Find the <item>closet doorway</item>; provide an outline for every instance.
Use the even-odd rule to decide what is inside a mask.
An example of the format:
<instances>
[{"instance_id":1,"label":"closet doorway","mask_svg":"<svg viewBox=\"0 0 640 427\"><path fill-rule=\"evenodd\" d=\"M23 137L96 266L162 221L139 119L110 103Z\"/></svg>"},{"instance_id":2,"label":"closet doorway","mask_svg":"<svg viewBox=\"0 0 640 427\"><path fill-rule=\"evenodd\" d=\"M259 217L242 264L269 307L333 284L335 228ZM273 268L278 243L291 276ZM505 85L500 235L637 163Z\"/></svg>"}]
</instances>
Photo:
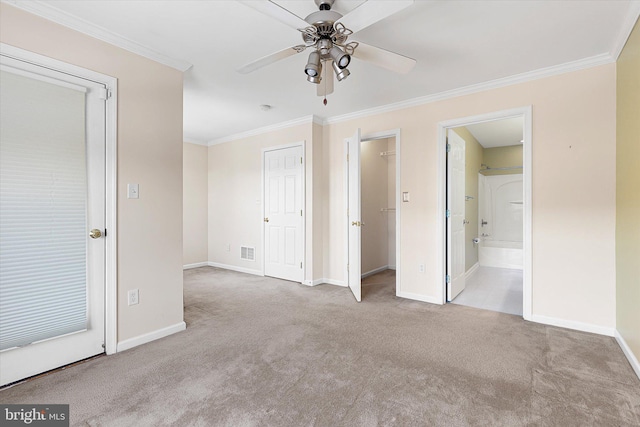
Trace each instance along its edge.
<instances>
[{"instance_id":1,"label":"closet doorway","mask_svg":"<svg viewBox=\"0 0 640 427\"><path fill-rule=\"evenodd\" d=\"M346 275L347 281L357 301L378 298L389 298L399 294L400 290L398 277L399 241L399 184L400 169L399 164L399 130L366 135L359 139L359 133L346 141L347 154L346 189L348 211L347 216L347 250L348 258Z\"/></svg>"}]
</instances>

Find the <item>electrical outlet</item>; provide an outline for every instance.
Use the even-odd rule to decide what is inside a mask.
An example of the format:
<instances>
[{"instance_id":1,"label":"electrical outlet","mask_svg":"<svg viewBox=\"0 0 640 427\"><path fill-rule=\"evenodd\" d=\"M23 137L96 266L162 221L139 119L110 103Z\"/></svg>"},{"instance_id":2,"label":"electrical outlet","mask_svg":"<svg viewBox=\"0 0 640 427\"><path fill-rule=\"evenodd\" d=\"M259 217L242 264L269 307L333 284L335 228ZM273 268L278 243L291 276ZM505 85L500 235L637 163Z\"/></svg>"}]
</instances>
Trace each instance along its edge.
<instances>
[{"instance_id":1,"label":"electrical outlet","mask_svg":"<svg viewBox=\"0 0 640 427\"><path fill-rule=\"evenodd\" d=\"M128 304L129 306L138 304L139 302L139 291L138 289L135 289L128 291Z\"/></svg>"},{"instance_id":2,"label":"electrical outlet","mask_svg":"<svg viewBox=\"0 0 640 427\"><path fill-rule=\"evenodd\" d=\"M419 273L425 273L425 264L419 264Z\"/></svg>"}]
</instances>

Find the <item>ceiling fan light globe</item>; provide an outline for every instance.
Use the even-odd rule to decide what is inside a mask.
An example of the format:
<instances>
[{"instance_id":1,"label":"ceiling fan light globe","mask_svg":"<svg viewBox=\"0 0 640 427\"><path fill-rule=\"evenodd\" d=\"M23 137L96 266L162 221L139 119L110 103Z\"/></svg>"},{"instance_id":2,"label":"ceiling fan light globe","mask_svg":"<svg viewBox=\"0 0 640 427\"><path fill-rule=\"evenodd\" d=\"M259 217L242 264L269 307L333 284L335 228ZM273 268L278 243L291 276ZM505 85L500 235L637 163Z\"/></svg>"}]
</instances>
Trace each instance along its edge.
<instances>
[{"instance_id":1,"label":"ceiling fan light globe","mask_svg":"<svg viewBox=\"0 0 640 427\"><path fill-rule=\"evenodd\" d=\"M334 46L330 49L329 54L334 63L341 69L343 69L349 65L350 61L350 55L347 54L337 46Z\"/></svg>"}]
</instances>

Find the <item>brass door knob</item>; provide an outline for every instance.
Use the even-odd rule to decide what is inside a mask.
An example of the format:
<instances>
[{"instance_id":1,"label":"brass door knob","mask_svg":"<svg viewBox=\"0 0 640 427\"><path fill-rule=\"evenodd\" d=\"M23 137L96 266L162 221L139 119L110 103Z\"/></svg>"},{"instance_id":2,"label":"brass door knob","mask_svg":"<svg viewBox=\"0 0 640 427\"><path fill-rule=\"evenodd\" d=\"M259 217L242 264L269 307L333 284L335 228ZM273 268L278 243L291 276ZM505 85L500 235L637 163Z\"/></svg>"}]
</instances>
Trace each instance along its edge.
<instances>
[{"instance_id":1,"label":"brass door knob","mask_svg":"<svg viewBox=\"0 0 640 427\"><path fill-rule=\"evenodd\" d=\"M102 236L102 232L98 229L92 229L89 234L89 235L92 239L96 239L101 237Z\"/></svg>"}]
</instances>

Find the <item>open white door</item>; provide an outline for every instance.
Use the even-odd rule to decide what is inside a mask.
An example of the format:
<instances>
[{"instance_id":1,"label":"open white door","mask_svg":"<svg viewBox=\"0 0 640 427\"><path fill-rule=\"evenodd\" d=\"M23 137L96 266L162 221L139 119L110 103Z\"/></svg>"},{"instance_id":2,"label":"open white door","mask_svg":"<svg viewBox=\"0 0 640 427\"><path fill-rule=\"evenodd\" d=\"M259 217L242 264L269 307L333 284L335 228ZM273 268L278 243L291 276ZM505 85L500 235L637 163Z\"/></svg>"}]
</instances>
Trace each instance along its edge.
<instances>
[{"instance_id":1,"label":"open white door","mask_svg":"<svg viewBox=\"0 0 640 427\"><path fill-rule=\"evenodd\" d=\"M347 158L348 170L347 177L348 183L347 187L348 191L348 213L347 217L348 225L348 278L347 276L348 284L357 301L361 302L361 204L361 175L360 154L361 132L358 127L353 137L347 140Z\"/></svg>"},{"instance_id":2,"label":"open white door","mask_svg":"<svg viewBox=\"0 0 640 427\"><path fill-rule=\"evenodd\" d=\"M2 56L2 68L0 82L0 168L2 175L0 182L0 271L0 386L104 352L105 329L105 102L103 85L44 67Z\"/></svg>"},{"instance_id":3,"label":"open white door","mask_svg":"<svg viewBox=\"0 0 640 427\"><path fill-rule=\"evenodd\" d=\"M447 163L447 234L447 301L452 301L465 287L465 141L452 130L448 130Z\"/></svg>"}]
</instances>

